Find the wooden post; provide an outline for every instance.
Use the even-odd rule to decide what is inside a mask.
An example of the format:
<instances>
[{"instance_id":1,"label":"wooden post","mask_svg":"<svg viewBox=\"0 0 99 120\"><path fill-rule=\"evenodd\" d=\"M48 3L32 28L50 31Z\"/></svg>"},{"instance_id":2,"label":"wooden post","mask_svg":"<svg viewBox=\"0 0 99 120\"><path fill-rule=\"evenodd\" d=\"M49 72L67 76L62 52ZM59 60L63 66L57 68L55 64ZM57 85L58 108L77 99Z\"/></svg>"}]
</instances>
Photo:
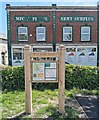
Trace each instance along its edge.
<instances>
[{"instance_id":1,"label":"wooden post","mask_svg":"<svg viewBox=\"0 0 99 120\"><path fill-rule=\"evenodd\" d=\"M31 75L31 71L30 67L31 69L30 62L30 46L26 45L25 44L24 51L24 59L25 73L25 111L27 114L31 114L32 112L32 86Z\"/></svg>"},{"instance_id":2,"label":"wooden post","mask_svg":"<svg viewBox=\"0 0 99 120\"><path fill-rule=\"evenodd\" d=\"M64 94L65 90L65 46L62 45L60 46L58 52L59 50L59 83L58 81L59 89L59 97L58 95L59 101L59 112L62 114L66 113L65 112L65 92Z\"/></svg>"}]
</instances>

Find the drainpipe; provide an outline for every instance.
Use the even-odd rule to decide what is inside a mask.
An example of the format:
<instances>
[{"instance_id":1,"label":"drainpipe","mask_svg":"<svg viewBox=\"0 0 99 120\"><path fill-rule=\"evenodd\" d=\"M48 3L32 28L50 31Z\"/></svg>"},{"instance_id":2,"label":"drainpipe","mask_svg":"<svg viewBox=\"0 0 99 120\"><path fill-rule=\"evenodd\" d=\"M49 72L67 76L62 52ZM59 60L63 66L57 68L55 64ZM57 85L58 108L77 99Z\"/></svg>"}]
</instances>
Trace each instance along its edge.
<instances>
[{"instance_id":1,"label":"drainpipe","mask_svg":"<svg viewBox=\"0 0 99 120\"><path fill-rule=\"evenodd\" d=\"M97 4L97 66L99 66L99 1Z\"/></svg>"},{"instance_id":2,"label":"drainpipe","mask_svg":"<svg viewBox=\"0 0 99 120\"><path fill-rule=\"evenodd\" d=\"M56 4L52 4L52 31L53 43L53 51L56 51Z\"/></svg>"},{"instance_id":3,"label":"drainpipe","mask_svg":"<svg viewBox=\"0 0 99 120\"><path fill-rule=\"evenodd\" d=\"M11 20L10 17L10 4L6 4L6 8L7 16L7 38L8 44L7 42L8 46L8 65L12 66L12 62L11 53L11 32L10 25L11 27L10 20Z\"/></svg>"}]
</instances>

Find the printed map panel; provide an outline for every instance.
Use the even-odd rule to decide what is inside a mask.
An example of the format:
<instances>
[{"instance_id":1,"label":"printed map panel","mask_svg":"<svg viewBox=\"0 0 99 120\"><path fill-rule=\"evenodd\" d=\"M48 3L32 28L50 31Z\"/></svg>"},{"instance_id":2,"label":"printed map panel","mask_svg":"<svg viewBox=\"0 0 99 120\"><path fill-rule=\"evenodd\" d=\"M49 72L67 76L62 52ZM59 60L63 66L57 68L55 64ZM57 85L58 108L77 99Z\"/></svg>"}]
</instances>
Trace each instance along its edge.
<instances>
[{"instance_id":1,"label":"printed map panel","mask_svg":"<svg viewBox=\"0 0 99 120\"><path fill-rule=\"evenodd\" d=\"M32 79L35 80L56 80L57 79L56 75L57 76L56 72L57 74L56 69L56 63L51 63L47 62L43 63L38 63L34 62L32 65L32 77L33 75Z\"/></svg>"}]
</instances>

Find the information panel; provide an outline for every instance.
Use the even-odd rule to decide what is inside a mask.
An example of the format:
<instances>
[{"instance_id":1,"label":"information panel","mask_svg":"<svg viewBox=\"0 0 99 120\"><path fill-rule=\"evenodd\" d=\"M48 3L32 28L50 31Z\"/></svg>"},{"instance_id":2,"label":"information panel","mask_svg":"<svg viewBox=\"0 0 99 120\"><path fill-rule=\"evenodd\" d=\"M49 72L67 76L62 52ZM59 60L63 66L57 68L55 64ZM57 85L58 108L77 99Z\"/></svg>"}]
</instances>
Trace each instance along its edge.
<instances>
[{"instance_id":1,"label":"information panel","mask_svg":"<svg viewBox=\"0 0 99 120\"><path fill-rule=\"evenodd\" d=\"M33 62L32 65L32 77L33 81L44 81L48 80L48 81L52 80L56 81L57 79L57 70L56 67L57 69L56 64L55 62L50 62L52 63L46 62L43 63L39 62L41 63L37 62Z\"/></svg>"}]
</instances>

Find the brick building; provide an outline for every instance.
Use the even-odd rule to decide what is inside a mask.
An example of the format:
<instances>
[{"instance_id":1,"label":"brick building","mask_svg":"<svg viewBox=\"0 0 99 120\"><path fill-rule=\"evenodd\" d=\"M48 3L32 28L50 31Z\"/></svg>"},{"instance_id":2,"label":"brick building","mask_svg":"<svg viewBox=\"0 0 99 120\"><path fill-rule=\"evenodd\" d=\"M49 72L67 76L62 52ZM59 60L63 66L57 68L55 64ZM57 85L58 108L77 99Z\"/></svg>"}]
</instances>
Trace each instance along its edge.
<instances>
[{"instance_id":1,"label":"brick building","mask_svg":"<svg viewBox=\"0 0 99 120\"><path fill-rule=\"evenodd\" d=\"M34 51L56 51L58 47L60 44L64 44L66 48L66 52L65 56L66 60L64 61L77 65L85 65L96 66L97 64L97 38L98 40L97 33L98 33L97 29L97 21L98 23L97 14L98 14L97 10L98 6L57 6L56 4L52 4L52 6L12 6L9 4L6 5L7 17L7 23L8 43L8 44L9 65L17 66L18 65L24 65L24 57L23 59L24 53L24 45L27 44L31 45L31 50Z\"/></svg>"}]
</instances>

